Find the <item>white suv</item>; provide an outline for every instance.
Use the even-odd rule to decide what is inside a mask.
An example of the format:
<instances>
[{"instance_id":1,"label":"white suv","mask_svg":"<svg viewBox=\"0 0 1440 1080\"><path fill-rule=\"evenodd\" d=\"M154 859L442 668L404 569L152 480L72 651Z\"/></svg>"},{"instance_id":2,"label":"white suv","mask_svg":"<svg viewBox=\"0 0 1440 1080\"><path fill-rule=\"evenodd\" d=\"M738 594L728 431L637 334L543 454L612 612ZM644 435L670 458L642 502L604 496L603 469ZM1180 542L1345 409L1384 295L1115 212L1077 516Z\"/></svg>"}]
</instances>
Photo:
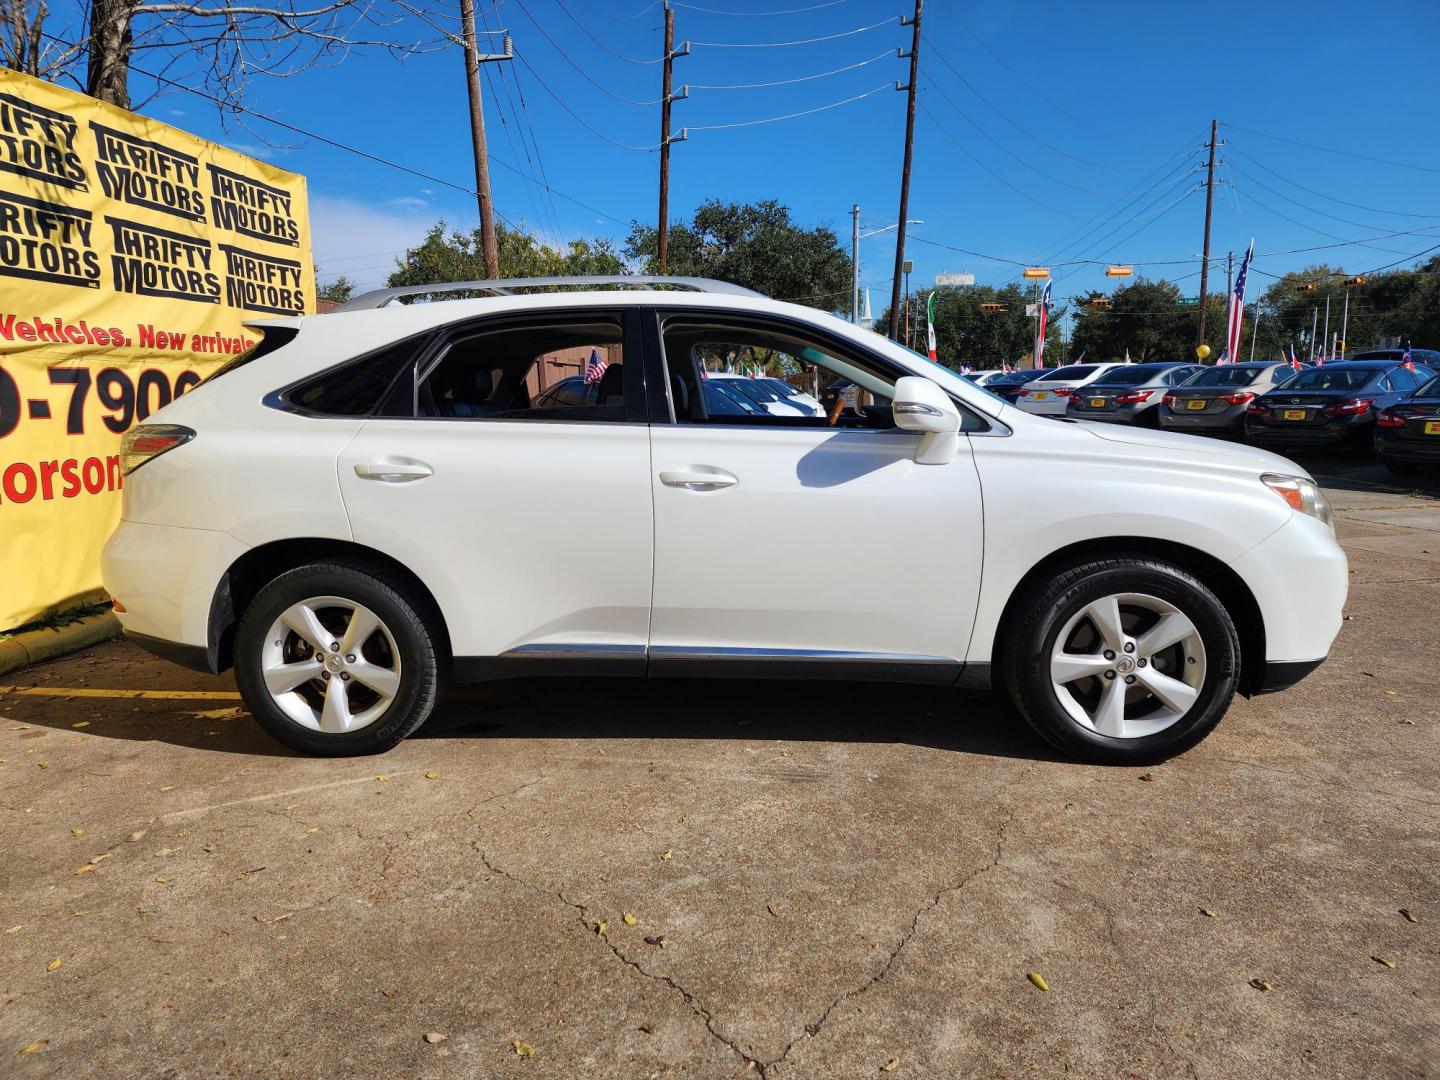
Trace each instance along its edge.
<instances>
[{"instance_id":1,"label":"white suv","mask_svg":"<svg viewBox=\"0 0 1440 1080\"><path fill-rule=\"evenodd\" d=\"M1215 725L1233 697L1291 685L1323 660L1340 626L1348 573L1322 492L1294 463L1217 440L1033 418L909 350L829 315L710 281L630 278L463 283L477 298L388 306L406 293L440 294L449 286L384 291L354 300L333 314L267 322L260 346L126 435L123 520L104 551L103 576L129 637L160 655L215 673L233 665L247 708L276 739L310 754L382 752L423 724L450 681L565 673L908 680L970 688L999 684L1041 735L1068 753L1098 761L1144 763L1187 749ZM813 418L711 407L696 357L748 345L796 366L811 384L850 383L865 391ZM715 560L758 551L802 553L808 574L783 590L766 575L709 574ZM595 396L543 395L543 371L570 356L606 358Z\"/></svg>"}]
</instances>

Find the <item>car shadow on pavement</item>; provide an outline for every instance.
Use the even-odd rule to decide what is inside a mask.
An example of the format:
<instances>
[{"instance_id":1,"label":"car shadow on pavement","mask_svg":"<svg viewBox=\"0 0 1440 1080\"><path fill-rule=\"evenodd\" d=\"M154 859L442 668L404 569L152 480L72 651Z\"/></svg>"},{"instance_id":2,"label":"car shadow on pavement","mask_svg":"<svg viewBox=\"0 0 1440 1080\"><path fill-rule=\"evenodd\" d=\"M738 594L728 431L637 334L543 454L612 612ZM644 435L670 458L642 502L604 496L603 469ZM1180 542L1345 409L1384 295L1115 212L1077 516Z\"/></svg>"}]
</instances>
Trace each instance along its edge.
<instances>
[{"instance_id":1,"label":"car shadow on pavement","mask_svg":"<svg viewBox=\"0 0 1440 1080\"><path fill-rule=\"evenodd\" d=\"M546 739L735 739L740 740L899 743L996 757L1061 760L997 694L942 688L891 684L718 679L571 679L518 679L486 684L480 697L466 696L464 687L450 694L415 738L458 738L480 736Z\"/></svg>"}]
</instances>

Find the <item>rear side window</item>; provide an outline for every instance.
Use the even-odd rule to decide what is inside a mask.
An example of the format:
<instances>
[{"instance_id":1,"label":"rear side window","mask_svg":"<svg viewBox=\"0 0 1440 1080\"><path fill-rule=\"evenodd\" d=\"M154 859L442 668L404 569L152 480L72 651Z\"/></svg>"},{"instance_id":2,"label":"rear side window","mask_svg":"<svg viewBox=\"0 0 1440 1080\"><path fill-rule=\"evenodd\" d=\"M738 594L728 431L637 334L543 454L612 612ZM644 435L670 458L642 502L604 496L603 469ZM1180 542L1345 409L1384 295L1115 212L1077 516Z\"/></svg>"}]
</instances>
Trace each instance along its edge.
<instances>
[{"instance_id":1,"label":"rear side window","mask_svg":"<svg viewBox=\"0 0 1440 1080\"><path fill-rule=\"evenodd\" d=\"M371 414L397 377L410 371L426 339L406 340L322 373L293 387L282 396L287 404L311 413L329 416L366 416Z\"/></svg>"},{"instance_id":2,"label":"rear side window","mask_svg":"<svg viewBox=\"0 0 1440 1080\"><path fill-rule=\"evenodd\" d=\"M1034 381L1067 381L1084 379L1097 370L1098 365L1072 365L1056 369L1039 377Z\"/></svg>"}]
</instances>

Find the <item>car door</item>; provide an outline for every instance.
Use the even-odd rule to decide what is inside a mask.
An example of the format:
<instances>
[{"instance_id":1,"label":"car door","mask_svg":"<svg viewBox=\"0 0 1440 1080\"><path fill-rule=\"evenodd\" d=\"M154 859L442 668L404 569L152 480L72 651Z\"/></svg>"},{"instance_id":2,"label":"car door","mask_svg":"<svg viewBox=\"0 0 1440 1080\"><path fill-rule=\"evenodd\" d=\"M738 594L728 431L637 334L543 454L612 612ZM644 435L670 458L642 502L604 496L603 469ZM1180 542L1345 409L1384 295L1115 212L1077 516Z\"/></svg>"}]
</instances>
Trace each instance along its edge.
<instances>
[{"instance_id":1,"label":"car door","mask_svg":"<svg viewBox=\"0 0 1440 1080\"><path fill-rule=\"evenodd\" d=\"M425 581L444 614L460 675L466 657L631 659L642 670L649 616L653 530L643 373L634 332L636 311L568 308L537 315L501 317L455 326L425 350L387 396L381 415L370 418L337 460L340 487L356 542L393 555ZM597 401L566 404L567 394L545 396L538 374L576 360L598 375Z\"/></svg>"},{"instance_id":2,"label":"car door","mask_svg":"<svg viewBox=\"0 0 1440 1080\"><path fill-rule=\"evenodd\" d=\"M746 671L796 664L850 662L853 675L883 670L950 681L968 644L978 592L982 543L982 498L967 438L947 465L919 465L913 460L919 437L892 426L885 391L902 372L881 358L805 323L732 312L664 310L650 315L650 383L669 387L669 407L651 432L656 551L650 641L651 671L657 675L720 659L753 661ZM745 348L792 373L819 368L822 381L851 380L867 390L859 407L831 394L830 417L713 414L705 408L705 365L726 362Z\"/></svg>"}]
</instances>

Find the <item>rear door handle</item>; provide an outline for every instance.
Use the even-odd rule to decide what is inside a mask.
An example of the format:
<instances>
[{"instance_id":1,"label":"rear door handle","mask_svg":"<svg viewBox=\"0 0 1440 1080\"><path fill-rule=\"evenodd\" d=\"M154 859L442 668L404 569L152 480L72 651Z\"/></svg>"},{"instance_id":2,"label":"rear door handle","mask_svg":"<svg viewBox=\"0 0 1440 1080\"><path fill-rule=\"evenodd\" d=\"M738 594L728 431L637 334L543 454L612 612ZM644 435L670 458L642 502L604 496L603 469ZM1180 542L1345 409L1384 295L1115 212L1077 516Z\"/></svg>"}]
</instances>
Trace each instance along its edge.
<instances>
[{"instance_id":1,"label":"rear door handle","mask_svg":"<svg viewBox=\"0 0 1440 1080\"><path fill-rule=\"evenodd\" d=\"M658 476L662 484L673 487L679 487L695 490L715 489L733 487L739 483L738 478L731 473L705 466L693 466L683 469L661 471Z\"/></svg>"},{"instance_id":2,"label":"rear door handle","mask_svg":"<svg viewBox=\"0 0 1440 1080\"><path fill-rule=\"evenodd\" d=\"M429 466L419 462L361 462L354 465L354 471L358 478L391 483L404 483L432 476L433 471Z\"/></svg>"}]
</instances>

